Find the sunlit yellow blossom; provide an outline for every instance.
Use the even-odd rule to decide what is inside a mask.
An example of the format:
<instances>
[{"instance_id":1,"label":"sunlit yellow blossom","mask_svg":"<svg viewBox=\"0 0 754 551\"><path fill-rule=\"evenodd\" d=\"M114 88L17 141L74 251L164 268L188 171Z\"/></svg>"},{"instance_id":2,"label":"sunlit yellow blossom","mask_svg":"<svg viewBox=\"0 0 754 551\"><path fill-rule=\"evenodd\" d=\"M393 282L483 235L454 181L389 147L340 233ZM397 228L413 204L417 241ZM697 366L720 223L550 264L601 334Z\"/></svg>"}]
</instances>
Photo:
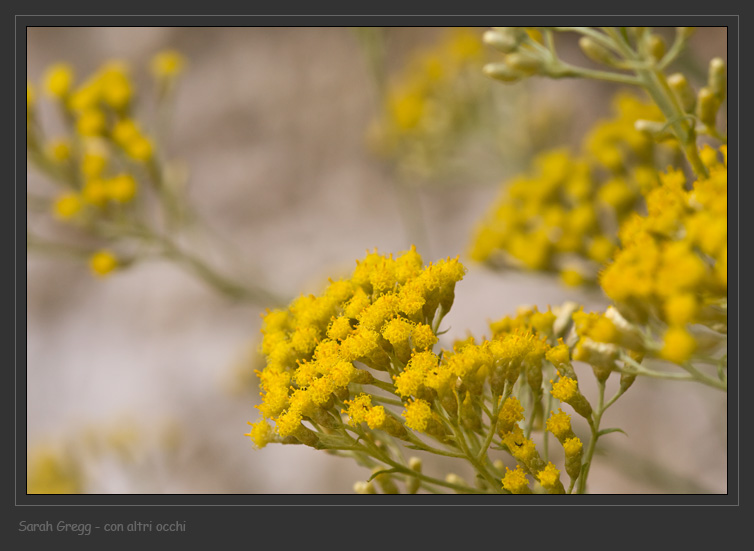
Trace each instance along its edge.
<instances>
[{"instance_id":1,"label":"sunlit yellow blossom","mask_svg":"<svg viewBox=\"0 0 754 551\"><path fill-rule=\"evenodd\" d=\"M368 394L362 393L357 396L352 400L347 400L344 402L348 407L348 409L341 411L349 416L349 425L356 426L360 423L366 421L366 418L372 406L371 398Z\"/></svg>"},{"instance_id":2,"label":"sunlit yellow blossom","mask_svg":"<svg viewBox=\"0 0 754 551\"><path fill-rule=\"evenodd\" d=\"M550 462L549 464L538 473L538 479L543 488L549 491L555 491L562 488L559 478L560 471Z\"/></svg>"},{"instance_id":3,"label":"sunlit yellow blossom","mask_svg":"<svg viewBox=\"0 0 754 551\"><path fill-rule=\"evenodd\" d=\"M333 320L327 332L327 336L336 340L343 340L353 331L348 317L344 316L339 317L334 319Z\"/></svg>"},{"instance_id":4,"label":"sunlit yellow blossom","mask_svg":"<svg viewBox=\"0 0 754 551\"><path fill-rule=\"evenodd\" d=\"M534 441L525 437L521 427L515 427L514 430L510 431L503 435L502 439L503 443L507 446L511 454L514 458L527 464L539 456L538 455Z\"/></svg>"},{"instance_id":5,"label":"sunlit yellow blossom","mask_svg":"<svg viewBox=\"0 0 754 551\"><path fill-rule=\"evenodd\" d=\"M403 405L407 408L403 411L402 416L406 419L405 424L408 428L422 432L426 430L429 423L432 418L432 413L430 404L426 401L422 399L415 399Z\"/></svg>"},{"instance_id":6,"label":"sunlit yellow blossom","mask_svg":"<svg viewBox=\"0 0 754 551\"><path fill-rule=\"evenodd\" d=\"M136 194L137 186L135 179L129 174L121 174L113 178L107 180L107 189L108 197L115 202L124 203L131 201Z\"/></svg>"},{"instance_id":7,"label":"sunlit yellow blossom","mask_svg":"<svg viewBox=\"0 0 754 551\"><path fill-rule=\"evenodd\" d=\"M71 155L71 147L69 141L64 139L60 139L52 142L48 145L48 151L51 158L56 162L64 162L70 159Z\"/></svg>"},{"instance_id":8,"label":"sunlit yellow blossom","mask_svg":"<svg viewBox=\"0 0 754 551\"><path fill-rule=\"evenodd\" d=\"M664 311L667 322L672 325L683 325L692 321L699 308L699 303L697 297L691 293L679 293L668 298L664 305Z\"/></svg>"},{"instance_id":9,"label":"sunlit yellow blossom","mask_svg":"<svg viewBox=\"0 0 754 551\"><path fill-rule=\"evenodd\" d=\"M103 250L104 251L99 251L91 256L89 261L90 267L94 275L101 277L107 276L109 274L117 268L119 263L117 258L111 252Z\"/></svg>"},{"instance_id":10,"label":"sunlit yellow blossom","mask_svg":"<svg viewBox=\"0 0 754 551\"><path fill-rule=\"evenodd\" d=\"M404 318L397 317L385 324L382 330L383 337L391 344L395 346L403 343L407 343L412 333L414 326L415 325Z\"/></svg>"},{"instance_id":11,"label":"sunlit yellow blossom","mask_svg":"<svg viewBox=\"0 0 754 551\"><path fill-rule=\"evenodd\" d=\"M561 440L572 433L570 418L568 414L559 409L557 414L551 412L551 415L547 421L546 426L547 430L551 432L558 440Z\"/></svg>"},{"instance_id":12,"label":"sunlit yellow blossom","mask_svg":"<svg viewBox=\"0 0 754 551\"><path fill-rule=\"evenodd\" d=\"M114 109L121 110L127 107L133 95L133 88L125 65L120 62L110 62L101 69L99 74L100 90L101 95L104 102Z\"/></svg>"},{"instance_id":13,"label":"sunlit yellow blossom","mask_svg":"<svg viewBox=\"0 0 754 551\"><path fill-rule=\"evenodd\" d=\"M564 344L561 339L561 342L556 346L549 349L546 354L546 359L555 365L556 368L563 364L570 363L570 352L568 346Z\"/></svg>"},{"instance_id":14,"label":"sunlit yellow blossom","mask_svg":"<svg viewBox=\"0 0 754 551\"><path fill-rule=\"evenodd\" d=\"M82 190L82 198L88 203L100 207L104 206L108 198L108 188L104 181L100 179L92 179L86 181Z\"/></svg>"},{"instance_id":15,"label":"sunlit yellow blossom","mask_svg":"<svg viewBox=\"0 0 754 551\"><path fill-rule=\"evenodd\" d=\"M41 448L36 450L31 450L29 454L29 463L27 469L27 494L77 494L83 491L81 475L72 460L64 454L51 448Z\"/></svg>"},{"instance_id":16,"label":"sunlit yellow blossom","mask_svg":"<svg viewBox=\"0 0 754 551\"><path fill-rule=\"evenodd\" d=\"M519 464L514 471L506 467L506 473L502 481L502 485L504 489L513 494L525 494L532 493L528 486L529 482L524 471Z\"/></svg>"},{"instance_id":17,"label":"sunlit yellow blossom","mask_svg":"<svg viewBox=\"0 0 754 551\"><path fill-rule=\"evenodd\" d=\"M72 218L81 211L82 205L79 195L72 193L68 193L57 199L54 205L54 211L56 216L61 219L66 220Z\"/></svg>"},{"instance_id":18,"label":"sunlit yellow blossom","mask_svg":"<svg viewBox=\"0 0 754 551\"><path fill-rule=\"evenodd\" d=\"M96 108L90 108L80 113L76 121L76 130L80 135L85 137L96 136L102 133L105 128L106 121L104 113L100 110Z\"/></svg>"},{"instance_id":19,"label":"sunlit yellow blossom","mask_svg":"<svg viewBox=\"0 0 754 551\"><path fill-rule=\"evenodd\" d=\"M154 151L154 147L152 141L148 138L144 136L141 136L130 141L124 145L124 150L128 156L134 160L142 162L147 161L152 158Z\"/></svg>"},{"instance_id":20,"label":"sunlit yellow blossom","mask_svg":"<svg viewBox=\"0 0 754 551\"><path fill-rule=\"evenodd\" d=\"M661 356L667 360L677 364L684 364L691 356L696 349L697 345L695 338L685 329L680 327L671 327L666 332L664 336L664 343L661 352Z\"/></svg>"},{"instance_id":21,"label":"sunlit yellow blossom","mask_svg":"<svg viewBox=\"0 0 754 551\"><path fill-rule=\"evenodd\" d=\"M289 409L280 415L275 421L277 430L281 437L291 436L301 426L302 416L301 412L295 409Z\"/></svg>"},{"instance_id":22,"label":"sunlit yellow blossom","mask_svg":"<svg viewBox=\"0 0 754 551\"><path fill-rule=\"evenodd\" d=\"M566 455L569 456L573 456L577 455L581 452L583 448L583 444L578 437L567 438L563 443L563 447Z\"/></svg>"},{"instance_id":23,"label":"sunlit yellow blossom","mask_svg":"<svg viewBox=\"0 0 754 551\"><path fill-rule=\"evenodd\" d=\"M73 83L73 70L70 65L63 63L52 65L45 73L44 80L46 92L52 96L58 98L64 98L69 92Z\"/></svg>"},{"instance_id":24,"label":"sunlit yellow blossom","mask_svg":"<svg viewBox=\"0 0 754 551\"><path fill-rule=\"evenodd\" d=\"M274 429L264 418L255 423L248 423L252 427L249 433L243 434L250 437L255 447L260 449L266 446L274 438Z\"/></svg>"},{"instance_id":25,"label":"sunlit yellow blossom","mask_svg":"<svg viewBox=\"0 0 754 551\"><path fill-rule=\"evenodd\" d=\"M182 72L186 63L184 57L178 52L174 50L164 50L155 55L152 59L150 67L154 76L158 79L175 77Z\"/></svg>"},{"instance_id":26,"label":"sunlit yellow blossom","mask_svg":"<svg viewBox=\"0 0 754 551\"><path fill-rule=\"evenodd\" d=\"M498 416L498 421L497 428L500 433L504 434L512 430L516 424L524 419L524 409L517 397L513 396L507 398L500 410Z\"/></svg>"},{"instance_id":27,"label":"sunlit yellow blossom","mask_svg":"<svg viewBox=\"0 0 754 551\"><path fill-rule=\"evenodd\" d=\"M414 348L419 350L430 349L438 340L437 336L434 333L429 325L423 324L418 324L412 329L411 338Z\"/></svg>"},{"instance_id":28,"label":"sunlit yellow blossom","mask_svg":"<svg viewBox=\"0 0 754 551\"><path fill-rule=\"evenodd\" d=\"M561 377L557 382L549 381L553 384L551 393L553 397L561 401L566 402L570 400L577 395L578 391L577 382L571 378L565 377Z\"/></svg>"}]
</instances>

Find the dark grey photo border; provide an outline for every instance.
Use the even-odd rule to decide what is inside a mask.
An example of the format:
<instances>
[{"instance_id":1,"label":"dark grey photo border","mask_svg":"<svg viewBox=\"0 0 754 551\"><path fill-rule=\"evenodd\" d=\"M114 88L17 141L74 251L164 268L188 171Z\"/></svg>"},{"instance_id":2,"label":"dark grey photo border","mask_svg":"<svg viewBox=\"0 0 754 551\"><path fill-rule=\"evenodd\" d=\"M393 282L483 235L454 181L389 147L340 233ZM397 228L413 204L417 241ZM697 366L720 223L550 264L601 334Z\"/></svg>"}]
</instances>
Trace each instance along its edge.
<instances>
[{"instance_id":1,"label":"dark grey photo border","mask_svg":"<svg viewBox=\"0 0 754 551\"><path fill-rule=\"evenodd\" d=\"M5 434L13 434L13 457L9 457L8 468L13 470L13 485L6 497L13 500L12 514L5 518L6 533L17 532L19 521L68 520L72 522L127 522L133 520L187 521L190 528L185 534L170 534L187 540L202 533L206 537L221 530L248 546L256 538L251 534L260 528L254 518L289 517L308 518L300 527L338 524L340 518L384 519L385 529L399 518L413 517L414 513L403 507L431 507L426 516L436 515L433 511L447 507L466 518L478 515L478 519L504 519L513 508L531 505L548 506L573 506L575 510L528 510L530 516L587 517L597 513L592 507L608 506L599 516L622 516L626 510L614 510L611 506L740 506L739 317L739 166L740 150L739 117L739 23L740 15L688 15L558 16L530 14L513 16L493 15L412 16L360 15L231 16L215 15L188 16L88 15L14 15L14 60L15 142L13 168L15 187L3 186L7 204L14 204L14 302L7 307L15 313L13 348L13 384L9 386L7 404L13 404L13 427ZM179 26L183 27L266 26L494 26L553 25L577 18L580 24L728 26L728 117L730 186L734 191L728 218L735 231L729 232L729 249L735 252L729 291L734 297L729 302L729 362L728 423L728 495L596 495L572 496L380 495L371 497L335 494L301 495L282 494L182 495L29 495L25 494L26 436L26 346L21 330L26 324L26 273L24 228L26 207L22 192L26 178L25 152L20 146L24 141L22 93L26 78L26 27L44 26ZM32 540L45 534L23 535L28 548L37 548ZM658 510L650 516L665 515L666 510ZM374 507L395 510L376 513ZM499 534L498 545L505 545L505 538ZM355 544L351 536L341 544ZM96 538L107 546L108 537ZM299 531L294 522L288 529ZM369 540L368 531L362 537Z\"/></svg>"}]
</instances>

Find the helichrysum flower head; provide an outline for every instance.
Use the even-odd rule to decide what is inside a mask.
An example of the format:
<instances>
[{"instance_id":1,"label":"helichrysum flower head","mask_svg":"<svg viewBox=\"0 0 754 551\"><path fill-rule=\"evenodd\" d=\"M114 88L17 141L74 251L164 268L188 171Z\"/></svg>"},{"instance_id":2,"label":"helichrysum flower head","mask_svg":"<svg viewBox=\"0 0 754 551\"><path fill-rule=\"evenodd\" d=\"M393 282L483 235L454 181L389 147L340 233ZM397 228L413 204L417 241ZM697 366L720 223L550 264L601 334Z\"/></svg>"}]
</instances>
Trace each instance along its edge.
<instances>
[{"instance_id":1,"label":"helichrysum flower head","mask_svg":"<svg viewBox=\"0 0 754 551\"><path fill-rule=\"evenodd\" d=\"M513 396L507 398L500 410L498 417L498 422L497 426L498 432L502 435L510 431L516 426L518 422L524 420L524 409L517 397Z\"/></svg>"},{"instance_id":2,"label":"helichrysum flower head","mask_svg":"<svg viewBox=\"0 0 754 551\"><path fill-rule=\"evenodd\" d=\"M560 494L565 493L563 486L559 478L559 471L550 461L537 475L538 479L543 488L544 488L550 493Z\"/></svg>"},{"instance_id":3,"label":"helichrysum flower head","mask_svg":"<svg viewBox=\"0 0 754 551\"><path fill-rule=\"evenodd\" d=\"M565 442L565 440L574 436L571 426L570 417L568 414L559 409L557 414L551 412L551 415L547 421L546 426L547 430L551 432L560 442Z\"/></svg>"},{"instance_id":4,"label":"helichrysum flower head","mask_svg":"<svg viewBox=\"0 0 754 551\"><path fill-rule=\"evenodd\" d=\"M65 454L52 448L40 448L29 452L29 465L27 471L27 494L77 494L83 491L83 481L82 476L74 461Z\"/></svg>"},{"instance_id":5,"label":"helichrysum flower head","mask_svg":"<svg viewBox=\"0 0 754 551\"><path fill-rule=\"evenodd\" d=\"M421 432L426 431L433 416L430 404L426 401L422 399L416 399L404 404L405 409L402 415L406 420L405 424L409 428Z\"/></svg>"},{"instance_id":6,"label":"helichrysum flower head","mask_svg":"<svg viewBox=\"0 0 754 551\"><path fill-rule=\"evenodd\" d=\"M113 201L119 203L126 203L132 200L136 194L137 186L136 181L131 174L124 173L116 176L106 181L107 192L108 198Z\"/></svg>"},{"instance_id":7,"label":"helichrysum flower head","mask_svg":"<svg viewBox=\"0 0 754 551\"><path fill-rule=\"evenodd\" d=\"M511 470L506 467L506 473L502 481L502 485L504 489L513 494L530 494L531 490L529 487L529 482L524 471L519 464L517 465L515 470Z\"/></svg>"},{"instance_id":8,"label":"helichrysum flower head","mask_svg":"<svg viewBox=\"0 0 754 551\"><path fill-rule=\"evenodd\" d=\"M82 204L80 196L74 193L69 193L58 198L54 205L54 211L56 216L61 219L64 220L70 219L80 212L82 208Z\"/></svg>"},{"instance_id":9,"label":"helichrysum flower head","mask_svg":"<svg viewBox=\"0 0 754 551\"><path fill-rule=\"evenodd\" d=\"M579 390L577 381L569 377L561 377L557 382L551 380L552 388L551 393L553 397L572 406L577 413L583 417L588 418L591 416L592 409L589 403Z\"/></svg>"},{"instance_id":10,"label":"helichrysum flower head","mask_svg":"<svg viewBox=\"0 0 754 551\"><path fill-rule=\"evenodd\" d=\"M663 346L661 352L661 356L667 360L677 364L682 364L688 361L695 350L697 346L696 340L685 328L677 327L671 327L665 332Z\"/></svg>"},{"instance_id":11,"label":"helichrysum flower head","mask_svg":"<svg viewBox=\"0 0 754 551\"><path fill-rule=\"evenodd\" d=\"M45 73L44 78L45 89L50 96L61 99L66 96L70 90L74 79L73 70L70 65L63 63L52 65Z\"/></svg>"},{"instance_id":12,"label":"helichrysum flower head","mask_svg":"<svg viewBox=\"0 0 754 551\"><path fill-rule=\"evenodd\" d=\"M255 423L248 423L252 427L249 433L244 435L250 437L255 447L259 449L264 447L274 439L274 429L264 418Z\"/></svg>"},{"instance_id":13,"label":"helichrysum flower head","mask_svg":"<svg viewBox=\"0 0 754 551\"><path fill-rule=\"evenodd\" d=\"M155 78L160 79L169 79L174 78L181 74L184 69L186 63L185 59L178 51L172 50L164 50L155 55L152 59L150 67Z\"/></svg>"},{"instance_id":14,"label":"helichrysum flower head","mask_svg":"<svg viewBox=\"0 0 754 551\"><path fill-rule=\"evenodd\" d=\"M102 250L91 256L89 263L93 274L99 277L105 277L117 268L119 263L117 257L110 252L105 250Z\"/></svg>"}]
</instances>

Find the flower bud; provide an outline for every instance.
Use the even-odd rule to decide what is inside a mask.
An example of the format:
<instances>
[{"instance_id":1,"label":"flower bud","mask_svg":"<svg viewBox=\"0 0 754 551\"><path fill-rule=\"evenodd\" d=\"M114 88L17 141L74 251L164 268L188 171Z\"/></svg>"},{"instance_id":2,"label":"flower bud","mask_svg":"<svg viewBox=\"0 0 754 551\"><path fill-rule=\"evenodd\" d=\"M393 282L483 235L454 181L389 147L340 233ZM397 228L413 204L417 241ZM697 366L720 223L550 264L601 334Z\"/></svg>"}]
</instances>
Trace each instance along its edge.
<instances>
[{"instance_id":1,"label":"flower bud","mask_svg":"<svg viewBox=\"0 0 754 551\"><path fill-rule=\"evenodd\" d=\"M687 40L695 33L697 27L676 27L676 32L682 39Z\"/></svg>"},{"instance_id":2,"label":"flower bud","mask_svg":"<svg viewBox=\"0 0 754 551\"><path fill-rule=\"evenodd\" d=\"M445 478L446 482L462 486L467 486L466 482L458 475L454 473L448 473ZM467 493L462 490L455 490L456 493Z\"/></svg>"},{"instance_id":3,"label":"flower bud","mask_svg":"<svg viewBox=\"0 0 754 551\"><path fill-rule=\"evenodd\" d=\"M634 122L634 127L637 131L647 133L655 140L659 141L672 138L673 134L667 129L665 124L657 121L650 121L642 119L639 119Z\"/></svg>"},{"instance_id":4,"label":"flower bud","mask_svg":"<svg viewBox=\"0 0 754 551\"><path fill-rule=\"evenodd\" d=\"M390 473L380 473L374 477L384 494L399 494L400 492L397 486L394 482ZM379 468L379 467L372 470L373 474L383 469Z\"/></svg>"},{"instance_id":5,"label":"flower bud","mask_svg":"<svg viewBox=\"0 0 754 551\"><path fill-rule=\"evenodd\" d=\"M538 73L542 70L544 64L542 59L538 56L532 53L521 51L506 55L505 62L509 67L526 75Z\"/></svg>"},{"instance_id":6,"label":"flower bud","mask_svg":"<svg viewBox=\"0 0 754 551\"><path fill-rule=\"evenodd\" d=\"M292 435L301 443L319 450L322 446L315 432L300 423Z\"/></svg>"},{"instance_id":7,"label":"flower bud","mask_svg":"<svg viewBox=\"0 0 754 551\"><path fill-rule=\"evenodd\" d=\"M408 441L409 439L408 431L406 429L399 421L390 415L387 415L384 423L380 428L390 435L401 440Z\"/></svg>"},{"instance_id":8,"label":"flower bud","mask_svg":"<svg viewBox=\"0 0 754 551\"><path fill-rule=\"evenodd\" d=\"M571 479L574 480L578 478L581 470L581 464L583 453L583 445L578 437L573 436L573 437L566 439L563 443L565 454L565 463L566 471Z\"/></svg>"},{"instance_id":9,"label":"flower bud","mask_svg":"<svg viewBox=\"0 0 754 551\"><path fill-rule=\"evenodd\" d=\"M711 60L709 66L708 85L719 101L722 102L725 98L727 91L727 71L725 62L721 58L717 57Z\"/></svg>"},{"instance_id":10,"label":"flower bud","mask_svg":"<svg viewBox=\"0 0 754 551\"><path fill-rule=\"evenodd\" d=\"M520 45L510 33L504 33L494 30L488 30L483 35L482 39L484 43L503 53L511 53Z\"/></svg>"},{"instance_id":11,"label":"flower bud","mask_svg":"<svg viewBox=\"0 0 754 551\"><path fill-rule=\"evenodd\" d=\"M667 82L668 84L675 94L684 111L688 113L693 113L696 102L696 97L692 88L683 74L679 73L676 73L668 77Z\"/></svg>"},{"instance_id":12,"label":"flower bud","mask_svg":"<svg viewBox=\"0 0 754 551\"><path fill-rule=\"evenodd\" d=\"M525 75L520 72L513 69L505 63L489 63L482 68L485 75L500 81L512 83L522 79Z\"/></svg>"},{"instance_id":13,"label":"flower bud","mask_svg":"<svg viewBox=\"0 0 754 551\"><path fill-rule=\"evenodd\" d=\"M702 123L709 127L714 127L716 122L716 117L720 104L720 103L713 90L707 87L704 87L699 90L697 101L697 116Z\"/></svg>"},{"instance_id":14,"label":"flower bud","mask_svg":"<svg viewBox=\"0 0 754 551\"><path fill-rule=\"evenodd\" d=\"M660 60L665 54L666 50L666 46L664 40L660 36L655 34L651 34L646 40L647 50L650 55L656 60Z\"/></svg>"},{"instance_id":15,"label":"flower bud","mask_svg":"<svg viewBox=\"0 0 754 551\"><path fill-rule=\"evenodd\" d=\"M354 484L353 489L357 494L376 494L377 492L374 486L371 482L358 481Z\"/></svg>"},{"instance_id":16,"label":"flower bud","mask_svg":"<svg viewBox=\"0 0 754 551\"><path fill-rule=\"evenodd\" d=\"M416 494L420 487L421 483L418 477L413 476L409 476L407 483L407 494ZM418 473L422 473L422 462L420 458L416 457L411 457L408 464L410 469Z\"/></svg>"},{"instance_id":17,"label":"flower bud","mask_svg":"<svg viewBox=\"0 0 754 551\"><path fill-rule=\"evenodd\" d=\"M516 50L525 38L526 34L522 28L518 27L493 27L492 30L486 31L483 36L483 41L487 44L504 53L510 53Z\"/></svg>"},{"instance_id":18,"label":"flower bud","mask_svg":"<svg viewBox=\"0 0 754 551\"><path fill-rule=\"evenodd\" d=\"M475 405L470 392L466 392L466 395L461 405L461 420L464 428L471 431L478 431L481 427L481 413L476 405Z\"/></svg>"},{"instance_id":19,"label":"flower bud","mask_svg":"<svg viewBox=\"0 0 754 551\"><path fill-rule=\"evenodd\" d=\"M598 63L609 65L613 65L615 61L609 50L605 47L589 37L583 36L579 41L579 46L584 54L590 59Z\"/></svg>"}]
</instances>

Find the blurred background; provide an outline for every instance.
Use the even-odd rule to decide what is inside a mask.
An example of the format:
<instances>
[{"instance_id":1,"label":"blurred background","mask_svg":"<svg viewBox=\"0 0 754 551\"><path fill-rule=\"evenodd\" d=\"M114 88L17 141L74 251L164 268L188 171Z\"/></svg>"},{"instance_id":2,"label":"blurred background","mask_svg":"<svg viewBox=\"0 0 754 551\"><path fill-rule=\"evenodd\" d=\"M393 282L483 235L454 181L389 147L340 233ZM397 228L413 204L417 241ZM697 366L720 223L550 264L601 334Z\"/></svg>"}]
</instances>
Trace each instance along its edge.
<instances>
[{"instance_id":1,"label":"blurred background","mask_svg":"<svg viewBox=\"0 0 754 551\"><path fill-rule=\"evenodd\" d=\"M592 122L608 116L615 85L581 81L536 79L508 86L481 78L471 80L488 109L439 148L443 169L433 170L432 159L398 159L375 145L376 122L381 111L380 81L399 80L419 55L429 55L451 30L439 28L386 28L379 31L385 46L383 61L369 57L370 31L341 28L27 28L27 79L38 84L49 64L64 61L83 79L109 59L124 60L132 69L139 101L152 93L148 70L150 59L162 49L177 49L187 60L175 99L166 155L187 177L186 193L209 229L195 246L236 279L248 278L286 298L319 291L328 278L346 276L368 249L397 253L416 243L425 262L457 254L470 270L457 287L455 304L445 320L444 346L468 335L489 335L488 322L513 314L520 305L537 305L541 311L573 299L594 310L608 304L599 292L566 288L556 277L513 271L494 271L469 261L466 255L473 230L507 179L526 169L534 154L554 146L577 144ZM167 262L143 263L95 280L83 262L29 251L27 281L27 446L31 460L51 464L57 456L77 481L70 489L88 493L352 493L353 483L370 475L354 462L301 446L272 445L256 451L245 433L258 416L259 390L252 370L261 367L257 349L263 304L235 304ZM698 385L640 379L606 415L604 424L626 430L604 438L604 454L595 460L589 483L591 493L726 493L727 401L721 392ZM711 56L727 56L726 28L700 28L694 36L686 67L703 73ZM463 476L466 470L427 458L424 470L441 477L451 469ZM27 180L29 190L50 190L44 176L30 168ZM565 35L559 48L565 59L584 59ZM54 134L57 114L41 105L40 116ZM479 38L484 29L467 30ZM496 55L482 47L482 57Z\"/></svg>"}]
</instances>

